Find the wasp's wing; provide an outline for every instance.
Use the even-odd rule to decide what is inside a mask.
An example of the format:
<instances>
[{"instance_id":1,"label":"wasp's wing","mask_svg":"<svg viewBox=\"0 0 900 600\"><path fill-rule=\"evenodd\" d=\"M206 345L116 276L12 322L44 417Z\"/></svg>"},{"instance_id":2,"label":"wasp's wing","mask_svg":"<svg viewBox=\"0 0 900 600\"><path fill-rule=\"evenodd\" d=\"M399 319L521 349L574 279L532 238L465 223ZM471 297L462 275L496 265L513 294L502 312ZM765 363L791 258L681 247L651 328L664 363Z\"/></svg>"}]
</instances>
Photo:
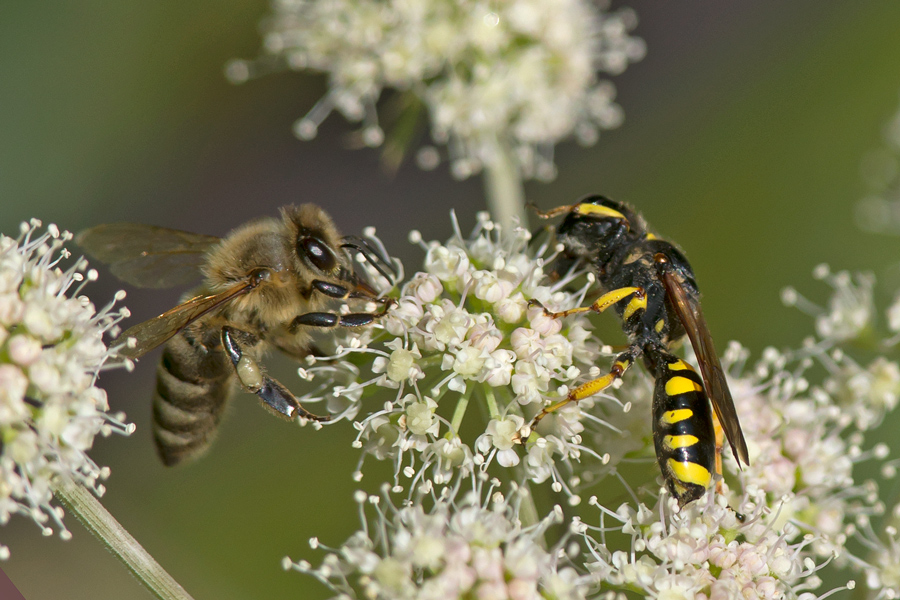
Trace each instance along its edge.
<instances>
[{"instance_id":1,"label":"wasp's wing","mask_svg":"<svg viewBox=\"0 0 900 600\"><path fill-rule=\"evenodd\" d=\"M219 241L218 237L147 225L128 223L115 223L96 226L79 233L75 240L89 255L110 266L111 271L120 279L137 287L160 288L188 284L201 278L200 268L204 263L206 252Z\"/></svg>"},{"instance_id":2,"label":"wasp's wing","mask_svg":"<svg viewBox=\"0 0 900 600\"><path fill-rule=\"evenodd\" d=\"M122 344L117 353L124 358L136 359L167 341L187 325L228 301L249 291L253 286L252 281L244 281L220 293L195 297L154 318L134 326L120 334L113 344ZM127 343L129 337L137 341L133 346Z\"/></svg>"},{"instance_id":3,"label":"wasp's wing","mask_svg":"<svg viewBox=\"0 0 900 600\"><path fill-rule=\"evenodd\" d=\"M738 463L749 464L748 451L725 375L715 349L711 335L696 298L687 292L682 284L671 269L663 269L660 274L669 298L686 330L697 358L706 390Z\"/></svg>"}]
</instances>

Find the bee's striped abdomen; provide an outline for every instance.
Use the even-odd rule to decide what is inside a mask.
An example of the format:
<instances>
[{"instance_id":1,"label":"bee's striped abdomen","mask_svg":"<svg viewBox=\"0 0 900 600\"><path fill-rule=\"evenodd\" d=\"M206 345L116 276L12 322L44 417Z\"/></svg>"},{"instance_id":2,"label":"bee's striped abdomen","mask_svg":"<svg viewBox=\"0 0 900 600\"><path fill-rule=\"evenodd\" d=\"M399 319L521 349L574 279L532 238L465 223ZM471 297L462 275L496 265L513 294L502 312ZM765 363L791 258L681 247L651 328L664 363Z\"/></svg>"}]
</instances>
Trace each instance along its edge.
<instances>
[{"instance_id":1,"label":"bee's striped abdomen","mask_svg":"<svg viewBox=\"0 0 900 600\"><path fill-rule=\"evenodd\" d=\"M210 348L187 336L185 332L179 332L165 345L157 373L157 382L153 402L153 431L158 453L165 464L169 466L197 456L206 449L215 433L233 384L234 371L221 348ZM217 340L216 331L210 330L205 341L211 345Z\"/></svg>"},{"instance_id":2,"label":"bee's striped abdomen","mask_svg":"<svg viewBox=\"0 0 900 600\"><path fill-rule=\"evenodd\" d=\"M702 379L687 363L670 354L660 352L658 359L653 405L653 432L657 457L667 487L682 506L702 496L713 480L715 457L715 437L710 406L702 385Z\"/></svg>"}]
</instances>

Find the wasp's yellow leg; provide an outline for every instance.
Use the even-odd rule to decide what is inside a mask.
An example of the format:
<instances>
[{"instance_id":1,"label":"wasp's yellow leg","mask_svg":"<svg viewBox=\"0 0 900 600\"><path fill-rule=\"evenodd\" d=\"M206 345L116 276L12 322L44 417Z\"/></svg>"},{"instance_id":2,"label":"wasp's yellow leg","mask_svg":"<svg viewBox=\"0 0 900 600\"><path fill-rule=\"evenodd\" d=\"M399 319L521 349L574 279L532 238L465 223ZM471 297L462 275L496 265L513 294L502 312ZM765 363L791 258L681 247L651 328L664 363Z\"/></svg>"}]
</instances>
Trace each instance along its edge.
<instances>
[{"instance_id":1,"label":"wasp's yellow leg","mask_svg":"<svg viewBox=\"0 0 900 600\"><path fill-rule=\"evenodd\" d=\"M600 392L609 386L623 375L633 363L639 351L637 348L632 348L618 356L609 373L599 378L591 380L577 387L569 392L566 398L548 406L535 416L531 424L532 432L541 420L547 415L556 411L572 402L577 402Z\"/></svg>"},{"instance_id":2,"label":"wasp's yellow leg","mask_svg":"<svg viewBox=\"0 0 900 600\"><path fill-rule=\"evenodd\" d=\"M569 315L590 311L601 313L611 306L633 294L638 298L645 299L645 293L642 287L623 287L606 293L601 296L591 305L558 312L552 312L547 309L538 301L533 299L528 302L529 306L537 306L543 309L545 316L553 318L563 318Z\"/></svg>"},{"instance_id":3,"label":"wasp's yellow leg","mask_svg":"<svg viewBox=\"0 0 900 600\"><path fill-rule=\"evenodd\" d=\"M719 495L723 493L723 478L722 455L725 439L724 431L714 410L712 415L715 437L715 471L718 476L716 487L716 491Z\"/></svg>"}]
</instances>

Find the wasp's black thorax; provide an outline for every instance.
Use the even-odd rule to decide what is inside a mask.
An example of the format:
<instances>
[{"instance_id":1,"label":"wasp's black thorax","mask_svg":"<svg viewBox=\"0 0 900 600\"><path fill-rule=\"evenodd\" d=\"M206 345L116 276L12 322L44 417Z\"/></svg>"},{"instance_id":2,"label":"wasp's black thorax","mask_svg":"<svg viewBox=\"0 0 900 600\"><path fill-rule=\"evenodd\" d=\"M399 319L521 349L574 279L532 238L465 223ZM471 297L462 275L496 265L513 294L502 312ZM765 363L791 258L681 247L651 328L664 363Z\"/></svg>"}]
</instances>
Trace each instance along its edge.
<instances>
[{"instance_id":1,"label":"wasp's black thorax","mask_svg":"<svg viewBox=\"0 0 900 600\"><path fill-rule=\"evenodd\" d=\"M614 308L623 321L623 329L631 341L645 347L652 345L668 347L669 343L681 339L686 333L676 315L656 270L655 258L659 253L665 256L684 280L686 289L699 296L692 269L683 254L669 242L657 239L648 239L646 230L631 230L606 238L607 244L591 247L587 253L581 253L582 249L592 245L583 239L576 241L574 236L559 235L567 252L574 250L571 254L584 258L592 263L601 292L628 287L641 287L645 293L645 298L628 298L617 303ZM584 227L580 233L584 233L588 228Z\"/></svg>"}]
</instances>

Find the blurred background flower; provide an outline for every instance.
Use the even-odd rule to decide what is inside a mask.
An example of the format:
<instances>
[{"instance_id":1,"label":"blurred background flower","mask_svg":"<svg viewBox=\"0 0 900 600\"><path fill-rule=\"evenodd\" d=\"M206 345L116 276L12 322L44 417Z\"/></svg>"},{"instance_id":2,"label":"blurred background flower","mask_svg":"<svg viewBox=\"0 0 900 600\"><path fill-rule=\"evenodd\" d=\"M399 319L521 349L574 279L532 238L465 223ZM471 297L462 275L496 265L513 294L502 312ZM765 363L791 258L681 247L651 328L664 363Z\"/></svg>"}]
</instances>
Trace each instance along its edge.
<instances>
[{"instance_id":1,"label":"blurred background flower","mask_svg":"<svg viewBox=\"0 0 900 600\"><path fill-rule=\"evenodd\" d=\"M810 268L824 261L841 270L874 270L879 283L875 296L900 287L900 237L872 237L853 226L854 204L869 191L859 174L859 158L882 143L881 130L897 104L900 5L869 0L855 4L764 0L752 4L692 5L665 3L637 7L639 22L631 34L647 41L647 57L612 80L628 121L588 150L562 142L553 155L559 173L553 184L526 183L526 197L546 209L595 191L636 204L654 226L687 250L704 293L704 310L719 344L738 338L758 356L764 346L793 346L810 331L808 318L781 305L780 291L786 284L806 288ZM266 2L201 1L192 3L89 2L47 11L25 3L6 8L0 27L2 96L0 164L0 232L16 232L20 221L37 216L76 230L101 222L132 220L220 235L240 223L292 202L315 201L327 209L346 234L373 224L390 251L417 265L422 252L406 242L408 230L421 229L424 239L448 239L447 210L455 207L467 231L485 202L477 181L456 182L447 168L425 172L408 163L389 176L383 172L378 151L346 149L358 143L343 119L326 119L313 142L301 143L292 135L292 124L328 92L326 77L276 73L235 88L222 77L223 64L235 57L256 56L260 43L257 25L270 8ZM343 516L354 510L355 431L348 427L298 430L266 416L251 396L238 396L214 452L196 464L169 471L157 463L150 436L150 402L155 358L151 356L131 375L111 371L103 380L115 410L124 410L139 426L125 452L118 438L97 442L94 459L113 468L118 483L103 501L185 587L219 598L324 596L326 591L313 580L278 571L281 556L301 557L309 548L301 541L314 534L331 541L347 539L359 525ZM88 536L34 543L32 523L13 519L3 534L16 551L3 568L29 599L135 597L132 579ZM180 291L129 296L135 323L175 305ZM120 286L109 276L98 281L93 298L101 306ZM598 320L602 339L615 339L619 326L612 317ZM828 295L806 294L821 307ZM289 365L279 378L296 381ZM892 415L882 430L897 430ZM71 585L90 576L90 586Z\"/></svg>"},{"instance_id":2,"label":"blurred background flower","mask_svg":"<svg viewBox=\"0 0 900 600\"><path fill-rule=\"evenodd\" d=\"M327 73L331 89L307 114L295 122L294 133L301 139L314 139L322 122L334 109L361 126L360 134L366 146L379 146L386 137L376 111L383 89L411 92L429 111L432 141L448 145L452 174L461 179L478 172L500 143L511 146L527 177L549 178L553 176L552 147L566 136L577 133L580 142L595 143L601 129L613 129L623 122L621 108L612 102L615 90L609 81L598 82L597 72L617 75L645 55L644 42L628 35L638 22L633 10L625 8L611 14L597 3L575 0L552 2L533 0L492 4L476 0L450 3L439 0L420 2L337 2L323 3L283 0L274 2L272 13L264 21L263 55L255 61L234 60L225 71L236 84L277 68Z\"/></svg>"},{"instance_id":3,"label":"blurred background flower","mask_svg":"<svg viewBox=\"0 0 900 600\"><path fill-rule=\"evenodd\" d=\"M444 156L455 178L463 179L484 170L488 204L495 219L505 226L526 221L520 178L552 179L557 171L552 157L556 143L571 136L587 146L596 142L600 131L617 127L623 122L622 108L613 102L615 87L609 80L598 80L598 73L618 74L646 53L643 41L628 34L638 22L631 8L608 13L605 5L587 0L524 0L496 3L473 1L314 2L279 0L265 21L263 53L256 61L233 60L225 70L230 80L239 84L256 75L282 69L319 71L328 74L329 90L293 127L298 139L312 140L331 111L337 111L359 126L359 136L363 146L380 146L390 136L383 157L389 167L396 169L406 155L416 151L418 166L434 169ZM420 113L427 112L431 141L444 147L411 148L425 133ZM382 124L377 104L388 104L388 125ZM396 94L387 101L381 97L386 87Z\"/></svg>"}]
</instances>

